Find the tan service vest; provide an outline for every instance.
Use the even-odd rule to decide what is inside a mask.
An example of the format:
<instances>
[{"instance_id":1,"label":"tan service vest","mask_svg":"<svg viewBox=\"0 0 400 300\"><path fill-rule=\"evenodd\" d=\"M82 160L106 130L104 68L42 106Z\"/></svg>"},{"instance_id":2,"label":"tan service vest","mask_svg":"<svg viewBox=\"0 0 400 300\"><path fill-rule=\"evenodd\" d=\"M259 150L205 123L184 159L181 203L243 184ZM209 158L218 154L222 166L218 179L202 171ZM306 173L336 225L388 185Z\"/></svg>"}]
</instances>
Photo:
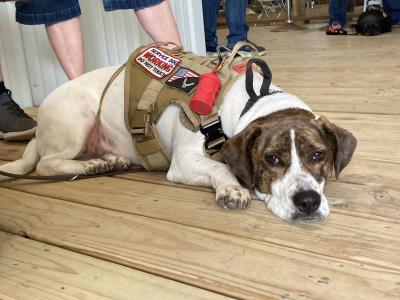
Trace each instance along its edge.
<instances>
[{"instance_id":1,"label":"tan service vest","mask_svg":"<svg viewBox=\"0 0 400 300\"><path fill-rule=\"evenodd\" d=\"M220 66L218 58L213 58L198 56L189 52L185 52L179 47L169 50L163 47L164 44L155 43L136 49L130 56L126 64L124 88L125 112L125 123L134 140L139 159L143 167L148 170L165 170L169 167L171 158L161 141L156 128L156 124L165 108L171 104L179 105L182 109L180 117L183 124L192 131L197 131L199 127L218 119L218 111L228 86L232 84L240 72L235 70L243 70L248 59L244 59L240 57L235 57L236 51L246 43L237 44L230 55L225 56ZM179 74L183 73L189 76L195 74L199 75L213 71L215 70L222 83L213 112L208 116L201 116L191 110L188 104L194 93L195 89L185 91L170 85L173 79L179 78ZM124 65L113 75L114 79ZM209 156L215 154L206 152ZM193 72L188 75L188 71Z\"/></svg>"}]
</instances>

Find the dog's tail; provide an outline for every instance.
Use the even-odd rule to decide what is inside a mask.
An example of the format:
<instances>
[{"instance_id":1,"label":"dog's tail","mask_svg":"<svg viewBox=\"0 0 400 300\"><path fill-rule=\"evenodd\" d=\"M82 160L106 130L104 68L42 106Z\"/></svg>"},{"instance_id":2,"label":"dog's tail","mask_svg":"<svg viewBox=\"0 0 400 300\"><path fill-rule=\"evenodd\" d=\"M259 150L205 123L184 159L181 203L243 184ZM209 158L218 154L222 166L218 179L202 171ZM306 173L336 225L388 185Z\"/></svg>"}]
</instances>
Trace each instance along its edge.
<instances>
[{"instance_id":1,"label":"dog's tail","mask_svg":"<svg viewBox=\"0 0 400 300\"><path fill-rule=\"evenodd\" d=\"M22 158L13 162L8 163L0 166L0 171L14 174L23 175L27 174L34 170L38 163L40 158L37 147L37 142L34 137L28 144L23 154ZM11 178L6 176L0 175L0 182L3 181L8 180Z\"/></svg>"}]
</instances>

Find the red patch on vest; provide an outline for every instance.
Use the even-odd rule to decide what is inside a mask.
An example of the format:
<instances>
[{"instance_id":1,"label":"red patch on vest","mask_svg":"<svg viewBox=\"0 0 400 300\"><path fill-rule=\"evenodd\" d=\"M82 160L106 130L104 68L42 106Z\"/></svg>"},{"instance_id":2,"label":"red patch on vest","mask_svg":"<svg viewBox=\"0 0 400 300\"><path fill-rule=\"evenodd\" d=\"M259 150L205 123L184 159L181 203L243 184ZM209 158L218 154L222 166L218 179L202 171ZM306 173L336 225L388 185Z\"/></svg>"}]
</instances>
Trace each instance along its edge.
<instances>
[{"instance_id":1,"label":"red patch on vest","mask_svg":"<svg viewBox=\"0 0 400 300\"><path fill-rule=\"evenodd\" d=\"M237 72L236 73L240 74L245 72L247 66L247 62L244 62L240 63L232 67L233 70Z\"/></svg>"},{"instance_id":2,"label":"red patch on vest","mask_svg":"<svg viewBox=\"0 0 400 300\"><path fill-rule=\"evenodd\" d=\"M240 74L245 72L247 67L247 61L245 62L243 62L236 65L231 68L237 73ZM252 70L254 70L254 66L253 65L251 66Z\"/></svg>"},{"instance_id":3,"label":"red patch on vest","mask_svg":"<svg viewBox=\"0 0 400 300\"><path fill-rule=\"evenodd\" d=\"M158 48L154 47L150 47L145 50L136 56L134 60L136 64L141 67L155 78L159 79L163 78L172 73L179 64L182 61L178 58L168 54L162 50Z\"/></svg>"}]
</instances>

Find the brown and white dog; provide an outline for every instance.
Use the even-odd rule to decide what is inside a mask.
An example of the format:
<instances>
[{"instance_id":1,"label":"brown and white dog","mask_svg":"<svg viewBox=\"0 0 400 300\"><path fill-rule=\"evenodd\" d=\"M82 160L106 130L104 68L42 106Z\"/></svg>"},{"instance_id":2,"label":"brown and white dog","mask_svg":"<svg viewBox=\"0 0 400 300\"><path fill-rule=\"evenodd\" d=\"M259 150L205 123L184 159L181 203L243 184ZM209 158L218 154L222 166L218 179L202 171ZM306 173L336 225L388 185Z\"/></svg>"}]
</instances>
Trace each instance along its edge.
<instances>
[{"instance_id":1,"label":"brown and white dog","mask_svg":"<svg viewBox=\"0 0 400 300\"><path fill-rule=\"evenodd\" d=\"M325 118L316 116L305 103L293 95L282 92L263 97L246 113L240 117L248 97L245 87L245 78L242 74L226 94L220 114L224 131L229 138L222 151L226 164L212 160L204 155L203 148L204 137L200 132L192 133L179 122L180 107L170 105L157 123L157 128L165 146L173 158L167 174L167 180L193 185L212 186L216 192L216 201L222 207L231 209L248 207L251 199L249 189L253 190L274 214L286 221L324 219L329 213L329 206L323 191L325 182L332 168L337 176L349 162L356 146L356 141L351 133L331 123ZM75 174L91 174L128 168L132 164L139 164L133 140L124 123L124 71L119 75L108 90L103 104L100 128L96 126L95 117L98 109L100 96L108 80L117 68L111 67L93 71L63 85L50 94L39 107L36 137L30 141L21 159L1 166L0 170L11 173L26 174L35 169L42 175ZM254 74L254 91L260 91L262 77ZM271 89L280 90L272 84ZM0 176L0 181L9 178Z\"/></svg>"}]
</instances>

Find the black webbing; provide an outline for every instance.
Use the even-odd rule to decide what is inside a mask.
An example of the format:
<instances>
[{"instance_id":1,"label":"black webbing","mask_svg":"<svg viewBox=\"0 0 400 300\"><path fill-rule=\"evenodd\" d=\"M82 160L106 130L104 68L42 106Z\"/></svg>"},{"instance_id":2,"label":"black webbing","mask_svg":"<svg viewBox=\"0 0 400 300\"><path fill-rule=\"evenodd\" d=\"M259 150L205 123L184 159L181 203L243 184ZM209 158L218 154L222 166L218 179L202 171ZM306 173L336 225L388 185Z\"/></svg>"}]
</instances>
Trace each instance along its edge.
<instances>
[{"instance_id":1,"label":"black webbing","mask_svg":"<svg viewBox=\"0 0 400 300\"><path fill-rule=\"evenodd\" d=\"M246 75L245 84L247 93L250 97L241 113L240 117L244 115L261 97L265 96L270 94L269 88L272 80L272 74L266 62L262 60L257 58L253 58L247 62L246 71ZM255 64L259 66L262 72L263 77L263 81L260 90L260 95L257 95L254 90L253 83L253 73L252 64Z\"/></svg>"}]
</instances>

